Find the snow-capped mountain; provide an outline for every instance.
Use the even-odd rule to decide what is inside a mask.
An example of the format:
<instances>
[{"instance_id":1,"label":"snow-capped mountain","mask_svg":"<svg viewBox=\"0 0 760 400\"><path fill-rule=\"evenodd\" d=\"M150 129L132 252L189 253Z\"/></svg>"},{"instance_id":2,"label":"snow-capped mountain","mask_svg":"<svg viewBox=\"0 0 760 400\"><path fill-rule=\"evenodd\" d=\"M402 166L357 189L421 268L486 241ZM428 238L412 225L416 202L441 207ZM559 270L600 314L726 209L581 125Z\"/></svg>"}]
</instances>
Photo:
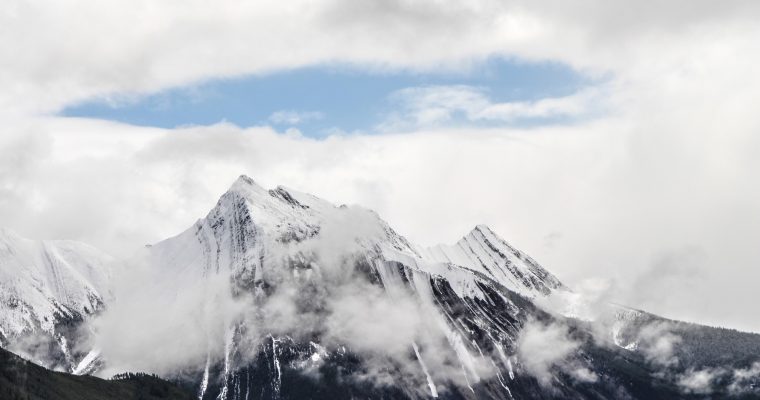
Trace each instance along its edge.
<instances>
[{"instance_id":1,"label":"snow-capped mountain","mask_svg":"<svg viewBox=\"0 0 760 400\"><path fill-rule=\"evenodd\" d=\"M7 229L0 229L0 342L3 346L18 351L48 367L73 371L82 357L82 349L74 349L72 337L81 333L74 332L81 321L102 309L107 298L110 285L110 264L112 260L109 256L86 244L70 241L40 241L26 239Z\"/></svg>"},{"instance_id":2,"label":"snow-capped mountain","mask_svg":"<svg viewBox=\"0 0 760 400\"><path fill-rule=\"evenodd\" d=\"M507 398L542 396L548 392L517 354L522 328L539 320L548 324L564 317L547 313L533 302L551 297L570 298L574 295L556 277L484 226L477 226L454 245L425 248L412 244L371 211L358 207L336 206L319 198L282 187L268 191L243 175L209 213L182 234L151 246L147 251L150 267L171 274L175 290L197 290L194 281L227 275L235 298L248 298L245 308L256 312L231 314L218 323L216 342L209 343L204 361L183 370L179 377L195 387L200 398L235 399L251 398L292 398L379 397L426 398ZM579 351L569 356L572 369L552 369L552 393L569 398L604 398L619 392L624 379L638 384L645 393L652 386L610 367L600 368L580 344L594 343L590 333L578 329L571 343L578 343ZM619 357L623 346L593 348L598 358ZM611 309L622 321L638 319L640 312L617 307ZM617 324L611 334L622 336L626 325ZM413 321L395 322L398 314L410 315Z\"/></svg>"},{"instance_id":3,"label":"snow-capped mountain","mask_svg":"<svg viewBox=\"0 0 760 400\"><path fill-rule=\"evenodd\" d=\"M549 295L553 290L566 290L559 280L529 257L511 246L486 226L480 224L453 246L441 245L429 248L414 245L398 234L373 211L354 206L337 206L311 195L282 187L267 191L248 177L242 175L209 214L180 235L150 247L151 262L155 267L204 276L210 274L228 271L240 279L259 284L266 282L269 274L279 275L283 256L292 262L307 263L306 268L324 269L328 267L311 258L328 252L341 257L357 256L375 265L370 272L382 275L385 269L378 262L396 262L428 275L446 278L462 296L478 292L477 282L493 282L530 298ZM336 263L342 260L321 260Z\"/></svg>"},{"instance_id":4,"label":"snow-capped mountain","mask_svg":"<svg viewBox=\"0 0 760 400\"><path fill-rule=\"evenodd\" d=\"M626 398L645 399L700 398L701 393L684 391L678 384L700 368L720 368L727 377L730 371L748 371L760 357L760 336L679 323L617 305L596 306L592 317L587 302L531 258L509 244L486 226L478 225L455 244L425 248L409 242L372 211L355 206L337 206L316 197L283 187L268 190L242 175L208 214L182 233L141 250L109 285L108 258L93 250L70 243L42 243L9 238L4 260L2 282L15 288L14 301L3 301L3 330L23 326L22 321L38 321L12 331L17 335L37 329L54 335L61 315L85 316L103 308L95 323L97 351L87 354L77 371L91 371L94 365L110 373L127 370L150 370L195 390L199 399L360 398L440 398L463 399L567 398L588 399ZM754 380L720 382L725 392L735 384L755 395Z\"/></svg>"},{"instance_id":5,"label":"snow-capped mountain","mask_svg":"<svg viewBox=\"0 0 760 400\"><path fill-rule=\"evenodd\" d=\"M414 397L436 395L441 390L459 393L492 393L496 397L507 397L510 389L505 377L515 375L508 355L514 353L518 317L523 308L506 293L510 291L531 298L548 295L554 290L565 290L557 278L483 226L478 226L455 245L427 249L412 245L373 212L358 207L336 206L310 195L281 187L268 191L246 177L240 177L206 217L181 234L150 247L148 259L153 268L170 271L181 279L195 280L217 274L227 274L232 277L232 291L253 294L255 306L266 310L269 302L280 290L295 287L299 293L309 293L309 298L296 297L290 300L295 304L305 301L320 304L317 311L309 308L295 312L287 318L318 318L317 326L305 331L262 332L269 340L257 341L261 354L242 354L239 344L252 327L272 326L272 320L234 318L224 327L227 337L217 375L213 376L215 355L209 354L201 379L200 396L204 398L244 398L255 389L241 373L262 357L271 359L274 374L267 382L268 393L275 398L285 390L281 370L326 359L339 365L354 357L363 358L361 351L351 351L353 338L331 332L330 322L345 304L334 304L331 297L343 292L346 285L372 284L384 291L383 295L406 305L399 312L411 313L426 320L423 328L401 339L410 352L388 362L388 366L405 362L419 370L404 379L413 381L397 388ZM331 343L320 343L323 335L331 336ZM358 322L349 318L341 323L353 324Z\"/></svg>"}]
</instances>

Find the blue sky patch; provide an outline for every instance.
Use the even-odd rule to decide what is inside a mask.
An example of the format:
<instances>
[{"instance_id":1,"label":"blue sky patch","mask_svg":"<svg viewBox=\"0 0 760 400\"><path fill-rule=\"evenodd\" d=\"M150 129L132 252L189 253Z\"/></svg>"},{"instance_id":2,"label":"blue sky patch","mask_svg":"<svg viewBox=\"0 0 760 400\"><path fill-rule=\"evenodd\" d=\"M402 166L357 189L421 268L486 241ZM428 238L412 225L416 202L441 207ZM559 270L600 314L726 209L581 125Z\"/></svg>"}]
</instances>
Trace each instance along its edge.
<instances>
[{"instance_id":1,"label":"blue sky patch","mask_svg":"<svg viewBox=\"0 0 760 400\"><path fill-rule=\"evenodd\" d=\"M210 81L190 86L171 89L129 101L108 101L104 99L94 99L70 106L61 111L62 116L107 119L137 125L170 128L191 125L207 125L225 121L244 127L270 124L278 129L297 127L305 136L322 137L337 131L375 133L399 112L398 93L408 88L453 87L467 87L482 93L493 103L537 100L542 98L567 96L594 84L591 80L564 65L555 63L528 63L502 59L493 59L461 72L372 71L348 66L317 66L235 79ZM534 124L535 120L513 120L512 124ZM461 112L451 113L457 119ZM449 120L453 124L463 121Z\"/></svg>"}]
</instances>

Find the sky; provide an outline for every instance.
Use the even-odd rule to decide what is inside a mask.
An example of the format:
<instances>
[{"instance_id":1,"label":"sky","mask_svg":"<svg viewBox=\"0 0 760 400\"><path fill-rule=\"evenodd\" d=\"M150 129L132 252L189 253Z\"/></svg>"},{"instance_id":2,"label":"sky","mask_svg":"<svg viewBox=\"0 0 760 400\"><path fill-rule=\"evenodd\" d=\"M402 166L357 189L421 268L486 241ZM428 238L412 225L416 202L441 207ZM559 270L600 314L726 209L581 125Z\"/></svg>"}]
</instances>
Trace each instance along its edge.
<instances>
[{"instance_id":1,"label":"sky","mask_svg":"<svg viewBox=\"0 0 760 400\"><path fill-rule=\"evenodd\" d=\"M160 91L150 95L121 97L117 95L99 97L70 105L57 112L62 116L106 119L137 125L171 128L227 122L242 127L270 125L278 129L297 128L304 136L320 138L338 133L378 133L409 128L413 121L401 120L401 113L413 96L410 90L435 90L454 89L463 95L474 96L496 103L540 100L546 97L568 96L591 84L591 79L563 64L547 62L525 62L501 57L476 61L464 68L423 71L396 70L378 71L347 65L320 65L227 79L217 79ZM507 122L499 118L482 119L480 126L504 123L525 125L554 122L558 119L556 115L524 116L511 117ZM448 126L469 124L462 111L453 109L444 121Z\"/></svg>"},{"instance_id":2,"label":"sky","mask_svg":"<svg viewBox=\"0 0 760 400\"><path fill-rule=\"evenodd\" d=\"M512 244L527 252L571 287L673 318L760 332L756 309L760 276L760 115L760 78L755 71L760 58L760 3L749 1L637 1L474 1L459 3L430 0L253 2L192 0L184 2L122 1L111 2L10 0L0 12L0 224L31 238L80 239L119 257L181 231L205 214L241 173L267 186L285 185L340 203L360 204L375 210L400 233L423 245L454 242L477 224L486 224Z\"/></svg>"}]
</instances>

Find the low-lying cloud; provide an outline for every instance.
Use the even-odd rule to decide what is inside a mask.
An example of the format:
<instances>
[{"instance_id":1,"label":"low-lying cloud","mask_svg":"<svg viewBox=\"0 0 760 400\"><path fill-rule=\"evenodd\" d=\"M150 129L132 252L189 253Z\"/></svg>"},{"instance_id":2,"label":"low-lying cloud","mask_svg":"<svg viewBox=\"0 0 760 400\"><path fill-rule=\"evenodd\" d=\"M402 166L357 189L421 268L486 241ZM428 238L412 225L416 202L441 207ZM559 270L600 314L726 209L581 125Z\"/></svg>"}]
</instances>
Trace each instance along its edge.
<instances>
[{"instance_id":1,"label":"low-lying cloud","mask_svg":"<svg viewBox=\"0 0 760 400\"><path fill-rule=\"evenodd\" d=\"M660 367L670 367L678 364L678 357L675 355L676 347L682 341L681 337L673 333L670 322L656 322L647 324L639 330L636 340L638 350L640 350L648 361Z\"/></svg>"},{"instance_id":2,"label":"low-lying cloud","mask_svg":"<svg viewBox=\"0 0 760 400\"><path fill-rule=\"evenodd\" d=\"M729 393L737 395L749 393L753 391L756 393L760 393L760 362L754 362L751 366L741 369L736 369L732 371L732 381L729 387Z\"/></svg>"},{"instance_id":3,"label":"low-lying cloud","mask_svg":"<svg viewBox=\"0 0 760 400\"><path fill-rule=\"evenodd\" d=\"M537 379L543 386L551 386L556 369L563 371L578 381L583 382L596 382L599 378L595 373L573 361L570 356L576 354L581 345L580 341L575 340L570 337L568 328L564 325L559 323L545 323L535 320L529 320L523 327L517 341L518 355L521 363L529 373Z\"/></svg>"},{"instance_id":4,"label":"low-lying cloud","mask_svg":"<svg viewBox=\"0 0 760 400\"><path fill-rule=\"evenodd\" d=\"M710 394L715 393L718 388L724 389L729 396L733 396L760 395L760 362L756 362L745 368L738 368L734 369L722 367L691 368L675 376L675 381L677 385L684 393L705 394Z\"/></svg>"},{"instance_id":5,"label":"low-lying cloud","mask_svg":"<svg viewBox=\"0 0 760 400\"><path fill-rule=\"evenodd\" d=\"M191 271L181 274L158 265L152 265L140 256L115 271L114 298L109 301L106 310L92 322L95 332L93 346L100 350L107 366L100 374L107 376L126 371L141 371L162 374L167 374L188 366L204 365L207 358L218 359L223 356L226 330L238 317L247 305L243 300L232 298L231 284L228 273L210 275L203 278Z\"/></svg>"},{"instance_id":6,"label":"low-lying cloud","mask_svg":"<svg viewBox=\"0 0 760 400\"><path fill-rule=\"evenodd\" d=\"M720 373L722 371L707 368L705 369L695 370L691 369L678 376L676 383L685 393L707 394L711 393L713 389L713 383Z\"/></svg>"}]
</instances>

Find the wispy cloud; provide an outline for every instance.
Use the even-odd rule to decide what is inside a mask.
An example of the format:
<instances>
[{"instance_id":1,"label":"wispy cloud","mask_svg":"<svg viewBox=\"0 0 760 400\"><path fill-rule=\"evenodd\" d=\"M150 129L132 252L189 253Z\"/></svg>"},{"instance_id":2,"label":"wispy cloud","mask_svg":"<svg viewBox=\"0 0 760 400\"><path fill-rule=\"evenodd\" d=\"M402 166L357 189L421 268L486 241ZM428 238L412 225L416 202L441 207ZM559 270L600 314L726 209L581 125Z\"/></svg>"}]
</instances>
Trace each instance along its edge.
<instances>
[{"instance_id":1,"label":"wispy cloud","mask_svg":"<svg viewBox=\"0 0 760 400\"><path fill-rule=\"evenodd\" d=\"M760 367L760 362L754 362L750 367L742 369L737 369L732 372L733 381L729 386L729 391L733 394L743 394L751 392L760 392Z\"/></svg>"},{"instance_id":2,"label":"wispy cloud","mask_svg":"<svg viewBox=\"0 0 760 400\"><path fill-rule=\"evenodd\" d=\"M380 126L381 130L405 129L435 126L454 121L460 118L470 123L512 123L522 120L537 120L564 117L577 117L591 114L595 111L601 109L602 102L601 89L597 87L585 89L568 96L558 97L550 97L533 100L502 102L494 101L486 88L463 85L449 85L447 86L430 86L405 88L391 94L388 99L397 107Z\"/></svg>"},{"instance_id":3,"label":"wispy cloud","mask_svg":"<svg viewBox=\"0 0 760 400\"><path fill-rule=\"evenodd\" d=\"M684 393L707 394L713 393L724 384L728 383L727 389L729 394L733 396L756 395L760 393L760 388L758 384L760 381L760 362L754 362L750 367L733 369L720 367L713 368L709 367L698 369L689 369L675 376L675 381L678 386Z\"/></svg>"},{"instance_id":4,"label":"wispy cloud","mask_svg":"<svg viewBox=\"0 0 760 400\"><path fill-rule=\"evenodd\" d=\"M713 388L713 383L720 374L720 370L707 369L695 370L690 370L679 376L676 383L685 393L707 394L712 392Z\"/></svg>"},{"instance_id":5,"label":"wispy cloud","mask_svg":"<svg viewBox=\"0 0 760 400\"><path fill-rule=\"evenodd\" d=\"M643 353L646 359L653 364L664 367L668 367L677 365L679 361L675 354L676 346L683 341L681 337L673 333L670 323L666 322L648 324L642 328L637 337L638 347Z\"/></svg>"},{"instance_id":6,"label":"wispy cloud","mask_svg":"<svg viewBox=\"0 0 760 400\"><path fill-rule=\"evenodd\" d=\"M529 373L537 379L543 386L550 386L553 379L553 373L555 369L561 370L580 382L594 382L598 380L598 376L594 372L570 358L581 346L581 342L571 338L567 327L559 323L551 323L547 324L534 320L529 320L523 328L517 342L519 359L521 363Z\"/></svg>"},{"instance_id":7,"label":"wispy cloud","mask_svg":"<svg viewBox=\"0 0 760 400\"><path fill-rule=\"evenodd\" d=\"M272 113L269 117L269 121L278 125L296 125L316 120L320 120L324 118L324 114L322 112L314 111L306 111L302 112L290 110L282 110Z\"/></svg>"}]
</instances>

